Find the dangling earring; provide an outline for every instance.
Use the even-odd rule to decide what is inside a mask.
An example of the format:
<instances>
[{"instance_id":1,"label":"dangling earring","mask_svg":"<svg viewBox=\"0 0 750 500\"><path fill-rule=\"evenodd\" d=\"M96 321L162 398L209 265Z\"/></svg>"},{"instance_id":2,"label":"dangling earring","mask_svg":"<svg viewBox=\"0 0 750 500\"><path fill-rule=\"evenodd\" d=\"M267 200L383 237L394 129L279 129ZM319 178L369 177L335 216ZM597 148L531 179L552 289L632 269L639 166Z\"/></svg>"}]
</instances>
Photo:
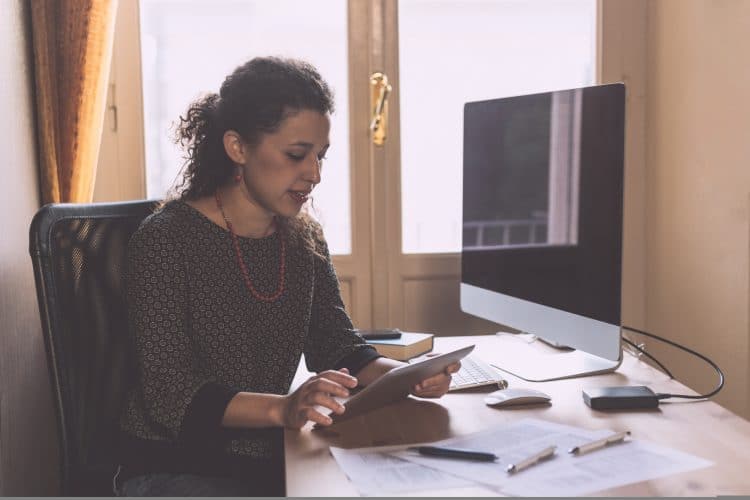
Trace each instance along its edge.
<instances>
[{"instance_id":1,"label":"dangling earring","mask_svg":"<svg viewBox=\"0 0 750 500\"><path fill-rule=\"evenodd\" d=\"M242 179L242 169L240 166L236 166L238 167L235 167L235 172L234 179L235 183L239 183Z\"/></svg>"}]
</instances>

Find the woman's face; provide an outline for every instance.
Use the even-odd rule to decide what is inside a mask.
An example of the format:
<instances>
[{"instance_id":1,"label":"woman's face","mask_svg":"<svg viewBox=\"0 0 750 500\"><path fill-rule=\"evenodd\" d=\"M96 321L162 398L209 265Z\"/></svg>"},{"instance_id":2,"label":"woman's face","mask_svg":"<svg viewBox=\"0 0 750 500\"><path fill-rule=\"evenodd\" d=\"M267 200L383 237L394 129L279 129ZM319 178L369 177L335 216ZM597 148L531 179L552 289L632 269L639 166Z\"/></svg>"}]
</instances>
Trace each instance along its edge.
<instances>
[{"instance_id":1,"label":"woman's face","mask_svg":"<svg viewBox=\"0 0 750 500\"><path fill-rule=\"evenodd\" d=\"M286 118L276 132L262 135L260 142L256 146L245 147L243 171L243 182L251 201L270 214L293 218L298 213L307 200L312 190L321 180L322 161L329 146L330 119L328 115L313 110L303 110Z\"/></svg>"}]
</instances>

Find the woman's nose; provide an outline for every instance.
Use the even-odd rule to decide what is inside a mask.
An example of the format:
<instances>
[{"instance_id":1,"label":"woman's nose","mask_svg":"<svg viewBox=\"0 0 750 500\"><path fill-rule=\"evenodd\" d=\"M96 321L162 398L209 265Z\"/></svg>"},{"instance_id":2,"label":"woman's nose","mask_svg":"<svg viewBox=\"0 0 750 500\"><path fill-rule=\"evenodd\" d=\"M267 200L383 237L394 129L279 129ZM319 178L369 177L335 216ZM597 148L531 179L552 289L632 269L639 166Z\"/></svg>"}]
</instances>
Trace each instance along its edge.
<instances>
[{"instance_id":1,"label":"woman's nose","mask_svg":"<svg viewBox=\"0 0 750 500\"><path fill-rule=\"evenodd\" d=\"M321 169L322 167L320 159L316 157L313 157L312 166L307 171L306 179L314 185L320 184L321 179Z\"/></svg>"}]
</instances>

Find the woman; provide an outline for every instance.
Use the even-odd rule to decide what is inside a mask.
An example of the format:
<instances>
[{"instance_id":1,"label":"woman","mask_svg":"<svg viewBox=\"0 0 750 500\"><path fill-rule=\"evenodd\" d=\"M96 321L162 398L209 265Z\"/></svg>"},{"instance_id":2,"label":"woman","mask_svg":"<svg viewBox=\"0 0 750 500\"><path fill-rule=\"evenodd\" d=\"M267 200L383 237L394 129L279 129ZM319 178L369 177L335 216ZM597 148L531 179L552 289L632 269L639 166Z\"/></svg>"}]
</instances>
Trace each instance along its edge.
<instances>
[{"instance_id":1,"label":"woman","mask_svg":"<svg viewBox=\"0 0 750 500\"><path fill-rule=\"evenodd\" d=\"M357 384L366 385L401 363L378 356L354 331L341 300L337 280L320 227L301 210L321 178L321 166L327 150L333 101L330 89L313 67L301 61L257 57L235 70L224 82L218 95L211 94L192 104L178 127L178 140L187 150L184 181L173 198L142 224L129 243L127 282L130 321L140 376L130 395L120 424L125 432L121 467L114 483L118 493L129 496L246 495L283 495L283 428L299 429L308 421L330 426L331 418L313 408L318 405L340 414L345 409L333 396L345 397ZM447 390L456 365L414 387L413 394L422 397L441 397ZM309 370L318 374L287 395L302 352Z\"/></svg>"}]
</instances>

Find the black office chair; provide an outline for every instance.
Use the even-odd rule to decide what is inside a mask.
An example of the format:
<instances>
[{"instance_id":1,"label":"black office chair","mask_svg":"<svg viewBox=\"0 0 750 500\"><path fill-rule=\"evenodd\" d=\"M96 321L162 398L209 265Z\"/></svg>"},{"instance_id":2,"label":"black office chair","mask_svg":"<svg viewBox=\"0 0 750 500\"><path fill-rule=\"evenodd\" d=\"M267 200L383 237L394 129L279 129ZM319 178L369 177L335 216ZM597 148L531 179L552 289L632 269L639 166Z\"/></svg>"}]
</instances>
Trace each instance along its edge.
<instances>
[{"instance_id":1,"label":"black office chair","mask_svg":"<svg viewBox=\"0 0 750 500\"><path fill-rule=\"evenodd\" d=\"M119 415L129 381L133 376L132 352L127 336L127 313L122 280L128 241L143 219L155 210L158 201L137 201L133 202L98 204L53 204L42 207L33 219L30 230L30 252L34 268L38 300L53 392L56 404L60 450L62 496L108 496L112 494L112 480L116 467L115 455L119 436Z\"/></svg>"}]
</instances>

